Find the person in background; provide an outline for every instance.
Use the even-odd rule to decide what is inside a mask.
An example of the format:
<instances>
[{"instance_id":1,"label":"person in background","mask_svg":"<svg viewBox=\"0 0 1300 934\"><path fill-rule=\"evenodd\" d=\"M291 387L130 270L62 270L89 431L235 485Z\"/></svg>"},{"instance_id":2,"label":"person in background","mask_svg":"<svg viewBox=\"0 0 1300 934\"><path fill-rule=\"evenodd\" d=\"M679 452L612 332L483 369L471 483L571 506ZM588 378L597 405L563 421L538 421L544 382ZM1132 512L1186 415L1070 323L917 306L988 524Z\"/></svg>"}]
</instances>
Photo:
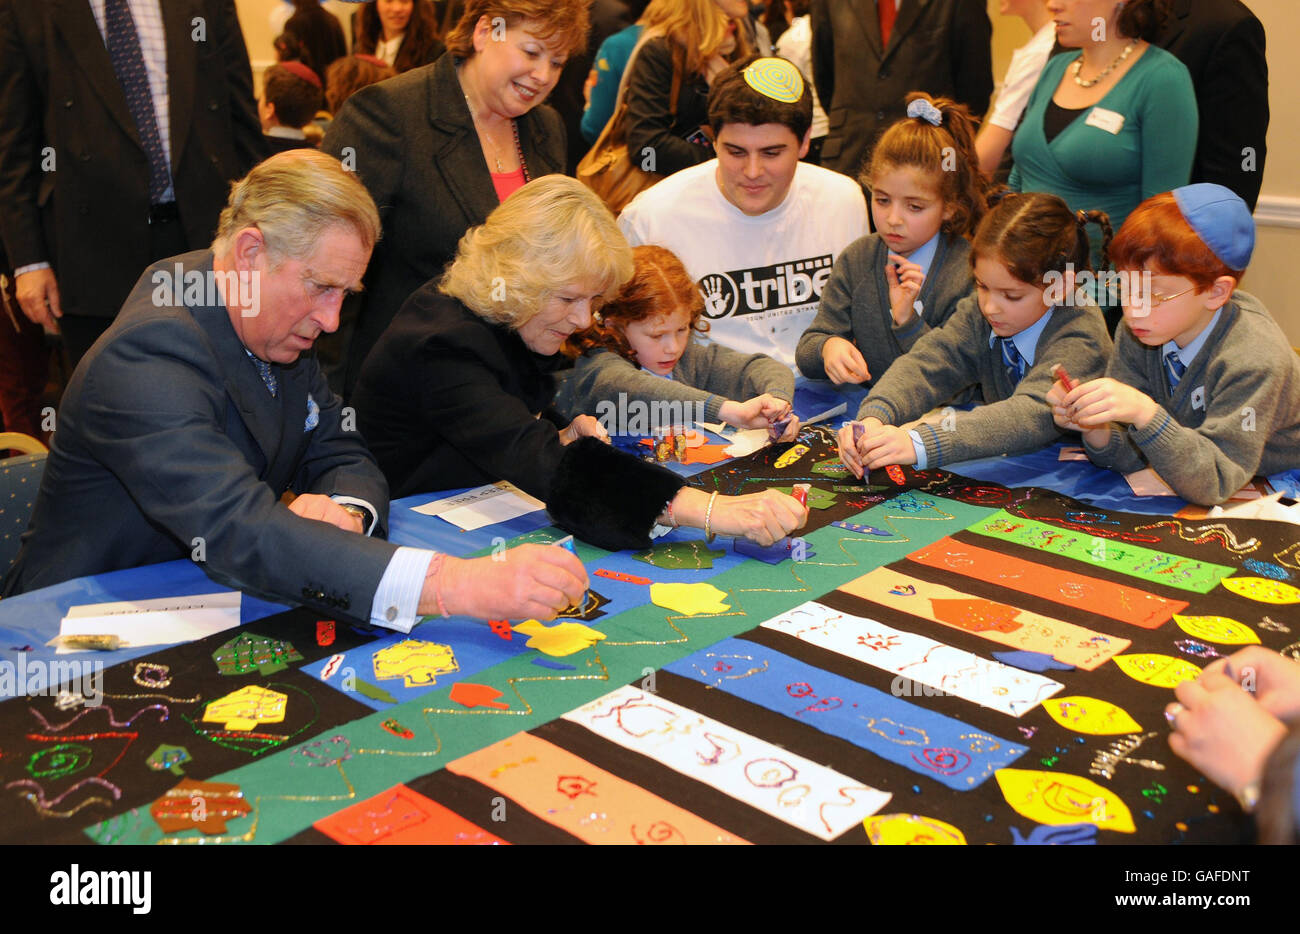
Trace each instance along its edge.
<instances>
[{"instance_id":1,"label":"person in background","mask_svg":"<svg viewBox=\"0 0 1300 934\"><path fill-rule=\"evenodd\" d=\"M595 316L594 325L571 336L564 352L578 358L573 373L565 380L555 407L569 418L599 410L602 404L618 406L620 396L640 405L652 406L666 402L699 407L705 419L743 429L768 428L775 440L795 440L800 422L790 411L795 387L790 369L762 354L745 355L717 344L702 345L693 338L708 331L702 295L680 260L668 250L651 244L633 248L633 276Z\"/></svg>"},{"instance_id":2,"label":"person in background","mask_svg":"<svg viewBox=\"0 0 1300 934\"><path fill-rule=\"evenodd\" d=\"M1241 0L1172 0L1171 13L1155 37L1154 43L1177 56L1191 74L1200 118L1196 149L1190 179L1192 183L1209 182L1221 184L1235 191L1254 212L1258 200L1267 150L1266 140L1269 121L1268 80L1265 31L1259 20Z\"/></svg>"},{"instance_id":3,"label":"person in background","mask_svg":"<svg viewBox=\"0 0 1300 934\"><path fill-rule=\"evenodd\" d=\"M688 526L772 544L806 522L807 510L794 499L771 489L749 497L704 494L673 472L610 447L605 427L589 414L564 423L553 410L556 368L565 362L561 350L570 335L591 325L593 311L633 274L631 251L606 207L594 193L574 179L556 174L530 182L495 209L483 225L468 231L443 279L427 283L405 304L366 361L354 398L359 428L397 495L507 480L546 503L552 522L587 542L611 550L648 547L654 526ZM496 282L511 283L503 296L494 294Z\"/></svg>"},{"instance_id":4,"label":"person in background","mask_svg":"<svg viewBox=\"0 0 1300 934\"><path fill-rule=\"evenodd\" d=\"M935 100L919 92L909 96L908 115L883 133L859 182L871 193L871 211L876 232L851 243L838 258L822 296L817 316L799 339L795 358L802 373L809 378L861 384L880 379L892 363L911 348L923 334L942 326L972 289L969 237L986 211L985 186L977 168L973 146L974 124L965 107L950 100Z\"/></svg>"},{"instance_id":5,"label":"person in background","mask_svg":"<svg viewBox=\"0 0 1300 934\"><path fill-rule=\"evenodd\" d=\"M367 274L367 285L342 376L333 383L349 394L366 356L406 299L424 283L441 275L466 230L483 222L498 204L530 178L564 171L566 138L559 117L543 104L569 55L584 43L588 28L586 0L470 0L459 23L447 37L449 53L430 65L364 88L352 96L335 117L321 148L339 158L351 156L359 176L381 208L385 231Z\"/></svg>"},{"instance_id":6,"label":"person in background","mask_svg":"<svg viewBox=\"0 0 1300 934\"><path fill-rule=\"evenodd\" d=\"M292 61L276 64L266 69L263 76L263 94L259 104L259 114L268 149L274 153L296 148L315 147L314 143L303 130L314 121L323 101L320 79L305 63Z\"/></svg>"},{"instance_id":7,"label":"person in background","mask_svg":"<svg viewBox=\"0 0 1300 934\"><path fill-rule=\"evenodd\" d=\"M638 21L611 35L602 42L593 60L592 67L585 86L587 101L581 120L581 134L588 147L594 144L605 126L613 115L617 100L618 90L629 59L644 28Z\"/></svg>"},{"instance_id":8,"label":"person in background","mask_svg":"<svg viewBox=\"0 0 1300 934\"><path fill-rule=\"evenodd\" d=\"M434 8L428 0L368 0L354 19L353 53L373 55L400 73L435 62L447 48L439 31Z\"/></svg>"},{"instance_id":9,"label":"person in background","mask_svg":"<svg viewBox=\"0 0 1300 934\"><path fill-rule=\"evenodd\" d=\"M301 55L300 60L314 71L323 85L328 67L336 60L347 54L347 44L341 24L333 14L322 7L320 0L294 0L294 12L285 23L282 32L293 38Z\"/></svg>"},{"instance_id":10,"label":"person in background","mask_svg":"<svg viewBox=\"0 0 1300 934\"><path fill-rule=\"evenodd\" d=\"M654 171L666 176L714 157L713 145L706 130L709 89L715 77L735 58L748 50L738 24L748 16L748 0L653 0L639 22L644 28L625 73L627 112L626 138L629 154L650 155Z\"/></svg>"},{"instance_id":11,"label":"person in background","mask_svg":"<svg viewBox=\"0 0 1300 934\"><path fill-rule=\"evenodd\" d=\"M784 5L789 24L775 41L775 54L790 61L797 66L812 91L813 99L813 115L809 151L804 160L815 165L820 165L820 156L828 131L828 119L819 99L813 82L811 48L812 38L809 9L809 0L784 0Z\"/></svg>"},{"instance_id":12,"label":"person in background","mask_svg":"<svg viewBox=\"0 0 1300 934\"><path fill-rule=\"evenodd\" d=\"M1117 5L1111 0L1049 0L1048 7L1056 22L1058 42L1069 49L1082 49L1052 57L1040 75L1013 141L1014 166L1007 184L1017 191L1043 191L1058 195L1074 210L1101 210L1119 227L1141 200L1188 183L1196 145L1198 121L1196 100L1188 70L1171 54L1150 44L1165 16L1168 0L1133 0ZM1101 254L1093 254L1094 266L1100 266Z\"/></svg>"},{"instance_id":13,"label":"person in background","mask_svg":"<svg viewBox=\"0 0 1300 934\"><path fill-rule=\"evenodd\" d=\"M813 42L813 72L819 98L829 117L829 133L820 158L823 166L855 178L881 132L904 116L905 98L910 92L921 91L961 102L978 118L986 111L993 88L991 41L992 29L984 0L812 0L810 11Z\"/></svg>"},{"instance_id":14,"label":"person in background","mask_svg":"<svg viewBox=\"0 0 1300 934\"><path fill-rule=\"evenodd\" d=\"M247 50L233 4L225 0L198 0L193 5L205 24L201 46L189 19L165 18L160 1L55 4L0 0L0 189L0 230L14 273L17 301L31 321L61 332L70 370L109 326L142 269L153 261L210 243L229 185L265 156Z\"/></svg>"},{"instance_id":15,"label":"person in background","mask_svg":"<svg viewBox=\"0 0 1300 934\"><path fill-rule=\"evenodd\" d=\"M343 105L354 93L362 88L395 76L397 71L372 55L360 54L343 57L328 68L325 90L326 107L331 115L336 114L342 109Z\"/></svg>"},{"instance_id":16,"label":"person in background","mask_svg":"<svg viewBox=\"0 0 1300 934\"><path fill-rule=\"evenodd\" d=\"M975 142L980 169L987 179L994 180L997 176L1031 93L1055 45L1056 29L1045 0L999 0L999 14L1019 16L1031 32L1030 41L1015 50L1003 81L1002 90L980 129Z\"/></svg>"}]
</instances>

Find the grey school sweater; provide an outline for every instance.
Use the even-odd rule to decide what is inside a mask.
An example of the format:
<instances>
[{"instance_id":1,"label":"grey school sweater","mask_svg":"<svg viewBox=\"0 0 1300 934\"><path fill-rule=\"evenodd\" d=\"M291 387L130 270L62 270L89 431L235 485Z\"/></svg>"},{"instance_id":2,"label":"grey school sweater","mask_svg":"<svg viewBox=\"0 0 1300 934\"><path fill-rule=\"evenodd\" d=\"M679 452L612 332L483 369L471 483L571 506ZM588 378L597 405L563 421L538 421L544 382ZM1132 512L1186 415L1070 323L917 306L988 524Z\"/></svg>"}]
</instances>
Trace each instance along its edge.
<instances>
[{"instance_id":1,"label":"grey school sweater","mask_svg":"<svg viewBox=\"0 0 1300 934\"><path fill-rule=\"evenodd\" d=\"M1112 426L1108 444L1099 450L1084 444L1093 463L1125 473L1151 466L1183 498L1202 505L1222 503L1258 473L1269 474L1300 466L1300 361L1281 330L1257 298L1238 290L1223 308L1219 322L1171 394L1163 364L1163 347L1148 347L1135 340L1122 322L1116 330L1116 349L1106 375L1150 395L1159 409L1144 429Z\"/></svg>"},{"instance_id":2,"label":"grey school sweater","mask_svg":"<svg viewBox=\"0 0 1300 934\"><path fill-rule=\"evenodd\" d=\"M1052 366L1060 362L1075 380L1089 380L1103 374L1112 348L1102 315L1096 307L1056 306L1035 347L1035 363L1014 386L1004 365L999 345L989 346L991 332L973 294L962 299L947 324L923 335L881 378L859 408L858 418L874 417L889 425L900 425L918 417L975 383L980 387L985 403L968 412L959 412L939 425L922 424L916 429L922 439L930 467L981 457L1026 452L1057 440L1060 434L1045 398L1053 383Z\"/></svg>"},{"instance_id":3,"label":"grey school sweater","mask_svg":"<svg viewBox=\"0 0 1300 934\"><path fill-rule=\"evenodd\" d=\"M878 381L896 359L909 350L921 335L949 320L959 300L972 291L970 244L962 237L941 236L932 262L917 299L922 303L922 313L902 327L896 326L891 316L886 271L888 245L875 233L854 241L839 255L823 291L817 315L798 342L795 360L801 372L809 378L827 379L821 350L830 337L841 337L854 343L862 354L873 381Z\"/></svg>"},{"instance_id":4,"label":"grey school sweater","mask_svg":"<svg viewBox=\"0 0 1300 934\"><path fill-rule=\"evenodd\" d=\"M715 343L702 344L691 338L668 379L648 372L614 352L606 350L590 351L579 358L555 401L556 408L571 419L583 413L601 417L603 413L625 409L628 401L647 407L675 403L699 408L704 420L718 422L720 406L728 400L745 401L765 392L789 402L794 398L794 377L788 367L763 354L748 355ZM620 407L620 395L624 396L625 402Z\"/></svg>"}]
</instances>

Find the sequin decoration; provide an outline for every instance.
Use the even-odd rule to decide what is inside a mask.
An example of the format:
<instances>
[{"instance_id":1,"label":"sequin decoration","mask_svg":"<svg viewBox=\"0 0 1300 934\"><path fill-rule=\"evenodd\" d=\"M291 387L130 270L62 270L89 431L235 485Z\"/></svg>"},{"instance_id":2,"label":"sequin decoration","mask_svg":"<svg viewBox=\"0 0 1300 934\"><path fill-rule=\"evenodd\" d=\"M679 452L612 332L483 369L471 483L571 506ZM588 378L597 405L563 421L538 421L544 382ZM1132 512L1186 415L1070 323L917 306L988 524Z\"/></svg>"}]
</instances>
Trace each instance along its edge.
<instances>
[{"instance_id":1,"label":"sequin decoration","mask_svg":"<svg viewBox=\"0 0 1300 934\"><path fill-rule=\"evenodd\" d=\"M1221 581L1224 588L1235 594L1260 602L1283 605L1300 603L1300 589L1285 583L1264 578L1252 577L1230 577Z\"/></svg>"},{"instance_id":2,"label":"sequin decoration","mask_svg":"<svg viewBox=\"0 0 1300 934\"><path fill-rule=\"evenodd\" d=\"M264 676L284 670L293 662L302 661L303 657L290 643L251 633L242 633L214 650L212 655L219 672L226 676L246 675L255 671Z\"/></svg>"}]
</instances>

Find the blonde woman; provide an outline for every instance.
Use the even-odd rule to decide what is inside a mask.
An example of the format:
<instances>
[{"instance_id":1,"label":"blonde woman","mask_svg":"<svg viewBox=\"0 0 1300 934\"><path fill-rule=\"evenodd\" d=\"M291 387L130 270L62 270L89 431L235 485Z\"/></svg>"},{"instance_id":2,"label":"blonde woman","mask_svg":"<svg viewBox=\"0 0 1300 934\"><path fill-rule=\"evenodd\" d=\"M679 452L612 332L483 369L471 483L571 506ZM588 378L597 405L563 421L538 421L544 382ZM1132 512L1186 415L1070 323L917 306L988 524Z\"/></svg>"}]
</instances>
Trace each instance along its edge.
<instances>
[{"instance_id":1,"label":"blonde woman","mask_svg":"<svg viewBox=\"0 0 1300 934\"><path fill-rule=\"evenodd\" d=\"M772 491L730 498L686 487L680 476L609 447L603 426L588 414L564 425L550 407L556 390L553 373L564 361L559 349L570 335L591 325L594 310L632 277L632 254L606 207L590 190L571 178L555 175L530 182L490 214L485 224L468 232L444 278L425 285L406 303L365 362L353 399L359 426L396 496L507 480L546 502L553 521L582 539L611 550L645 546L655 525L695 527L772 544L803 524L807 511L790 497Z\"/></svg>"},{"instance_id":2,"label":"blonde woman","mask_svg":"<svg viewBox=\"0 0 1300 934\"><path fill-rule=\"evenodd\" d=\"M627 141L629 152L644 160L647 153L653 153L653 171L666 175L711 159L715 154L706 131L708 94L713 78L735 58L749 50L738 25L748 14L747 0L653 0L639 21L644 30L629 62L624 93L628 105Z\"/></svg>"}]
</instances>

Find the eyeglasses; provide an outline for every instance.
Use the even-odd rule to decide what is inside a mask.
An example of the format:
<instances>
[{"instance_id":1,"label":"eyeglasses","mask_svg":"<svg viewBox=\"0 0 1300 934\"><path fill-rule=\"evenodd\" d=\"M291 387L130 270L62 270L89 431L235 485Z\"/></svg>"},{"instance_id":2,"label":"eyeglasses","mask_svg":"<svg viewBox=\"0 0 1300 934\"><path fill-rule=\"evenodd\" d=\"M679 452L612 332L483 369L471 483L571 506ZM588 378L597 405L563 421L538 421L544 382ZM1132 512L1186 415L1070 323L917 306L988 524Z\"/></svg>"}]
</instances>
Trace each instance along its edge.
<instances>
[{"instance_id":1,"label":"eyeglasses","mask_svg":"<svg viewBox=\"0 0 1300 934\"><path fill-rule=\"evenodd\" d=\"M1153 309L1163 304L1195 290L1196 286L1194 285L1174 294L1166 296L1156 292L1152 292L1148 299L1141 295L1134 295L1132 298L1133 304L1137 306L1144 306Z\"/></svg>"}]
</instances>

